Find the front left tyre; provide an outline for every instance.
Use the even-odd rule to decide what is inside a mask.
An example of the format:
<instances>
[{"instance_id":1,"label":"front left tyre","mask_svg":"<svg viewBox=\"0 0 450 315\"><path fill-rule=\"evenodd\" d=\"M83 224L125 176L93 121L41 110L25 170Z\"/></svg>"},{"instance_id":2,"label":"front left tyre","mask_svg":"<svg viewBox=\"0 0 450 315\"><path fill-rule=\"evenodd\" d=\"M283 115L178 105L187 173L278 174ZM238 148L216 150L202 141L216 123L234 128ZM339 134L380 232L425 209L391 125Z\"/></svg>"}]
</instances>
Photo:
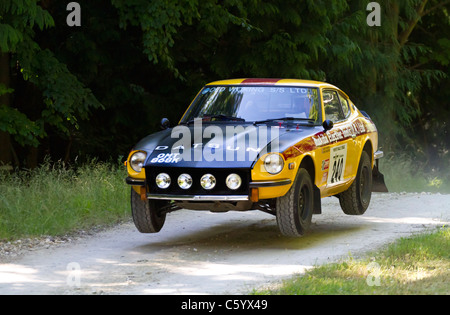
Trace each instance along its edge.
<instances>
[{"instance_id":1,"label":"front left tyre","mask_svg":"<svg viewBox=\"0 0 450 315\"><path fill-rule=\"evenodd\" d=\"M135 225L139 232L144 233L156 233L160 231L164 224L166 218L166 214L158 213L158 211L163 205L164 207L163 201L153 200L142 200L139 194L131 187L131 207L133 220Z\"/></svg>"}]
</instances>

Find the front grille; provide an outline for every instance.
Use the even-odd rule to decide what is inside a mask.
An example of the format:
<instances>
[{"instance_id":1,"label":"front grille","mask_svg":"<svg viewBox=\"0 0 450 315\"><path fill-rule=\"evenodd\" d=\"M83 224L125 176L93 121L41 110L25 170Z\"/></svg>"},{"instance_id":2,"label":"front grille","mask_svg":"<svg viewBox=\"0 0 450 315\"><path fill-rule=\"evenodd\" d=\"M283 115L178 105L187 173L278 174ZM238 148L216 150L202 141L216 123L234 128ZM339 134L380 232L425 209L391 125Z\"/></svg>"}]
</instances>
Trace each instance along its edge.
<instances>
[{"instance_id":1,"label":"front grille","mask_svg":"<svg viewBox=\"0 0 450 315\"><path fill-rule=\"evenodd\" d=\"M149 193L156 194L187 195L249 195L250 169L243 169L197 168L158 167L146 167L146 182ZM228 175L233 173L238 174L242 180L241 186L236 190L232 190L227 187L225 181ZM200 181L201 177L206 174L212 174L216 179L216 186L210 190L206 190L200 186ZM187 173L192 177L193 181L192 187L186 190L179 187L177 183L178 176L184 173ZM162 189L157 186L155 180L156 176L161 173L167 173L171 179L171 185L166 189Z\"/></svg>"}]
</instances>

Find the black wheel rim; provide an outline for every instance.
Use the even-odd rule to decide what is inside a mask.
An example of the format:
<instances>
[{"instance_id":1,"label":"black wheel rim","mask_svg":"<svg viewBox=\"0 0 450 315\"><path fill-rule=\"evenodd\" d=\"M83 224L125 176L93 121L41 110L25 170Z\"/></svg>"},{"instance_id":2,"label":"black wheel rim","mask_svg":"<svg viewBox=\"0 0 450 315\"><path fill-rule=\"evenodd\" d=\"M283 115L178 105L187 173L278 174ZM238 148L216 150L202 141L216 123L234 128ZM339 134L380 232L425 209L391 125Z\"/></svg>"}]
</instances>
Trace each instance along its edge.
<instances>
[{"instance_id":1,"label":"black wheel rim","mask_svg":"<svg viewBox=\"0 0 450 315\"><path fill-rule=\"evenodd\" d=\"M299 194L298 201L298 214L300 221L304 221L308 218L308 214L309 210L308 207L310 199L310 194L308 186L304 185L301 189Z\"/></svg>"},{"instance_id":2,"label":"black wheel rim","mask_svg":"<svg viewBox=\"0 0 450 315\"><path fill-rule=\"evenodd\" d=\"M360 182L360 196L361 202L366 205L369 201L370 197L370 172L368 167L363 167L361 171Z\"/></svg>"}]
</instances>

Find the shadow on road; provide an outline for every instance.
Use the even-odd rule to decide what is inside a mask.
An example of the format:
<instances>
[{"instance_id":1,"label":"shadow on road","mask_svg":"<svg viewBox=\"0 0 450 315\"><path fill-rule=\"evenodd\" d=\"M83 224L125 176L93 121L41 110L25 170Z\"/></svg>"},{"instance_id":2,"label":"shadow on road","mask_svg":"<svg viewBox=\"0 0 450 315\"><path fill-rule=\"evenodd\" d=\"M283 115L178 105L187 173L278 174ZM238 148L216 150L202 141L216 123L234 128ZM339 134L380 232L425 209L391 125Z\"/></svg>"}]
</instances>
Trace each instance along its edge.
<instances>
[{"instance_id":1,"label":"shadow on road","mask_svg":"<svg viewBox=\"0 0 450 315\"><path fill-rule=\"evenodd\" d=\"M178 236L169 236L166 240L151 241L152 236L148 234L149 240L148 244L139 246L134 249L143 253L151 252L157 250L186 246L199 249L211 250L230 249L234 248L242 250L266 249L276 249L299 250L305 249L317 246L328 241L347 236L367 228L364 224L359 225L353 224L339 224L327 223L313 224L309 232L300 238L289 238L281 235L276 224L275 220L266 219L258 222L246 223L241 221L237 222L225 222L201 229L194 232L182 233ZM173 235L177 233L170 232L170 235Z\"/></svg>"}]
</instances>

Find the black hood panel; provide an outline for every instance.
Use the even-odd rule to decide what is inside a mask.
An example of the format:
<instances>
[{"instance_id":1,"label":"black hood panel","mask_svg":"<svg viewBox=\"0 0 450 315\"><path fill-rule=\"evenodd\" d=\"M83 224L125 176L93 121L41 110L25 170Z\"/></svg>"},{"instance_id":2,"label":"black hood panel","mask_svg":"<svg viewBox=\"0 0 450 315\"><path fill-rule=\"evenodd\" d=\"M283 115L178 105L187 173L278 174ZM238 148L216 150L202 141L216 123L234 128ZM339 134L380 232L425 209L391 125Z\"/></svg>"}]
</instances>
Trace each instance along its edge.
<instances>
[{"instance_id":1,"label":"black hood panel","mask_svg":"<svg viewBox=\"0 0 450 315\"><path fill-rule=\"evenodd\" d=\"M145 166L174 167L215 168L229 167L234 168L251 168L260 155L270 152L282 152L303 139L323 130L320 126L301 126L290 129L285 126L272 126L247 124L243 125L229 124L204 124L200 127L188 126L179 126L153 134L141 140L133 149L146 151L148 155Z\"/></svg>"}]
</instances>

